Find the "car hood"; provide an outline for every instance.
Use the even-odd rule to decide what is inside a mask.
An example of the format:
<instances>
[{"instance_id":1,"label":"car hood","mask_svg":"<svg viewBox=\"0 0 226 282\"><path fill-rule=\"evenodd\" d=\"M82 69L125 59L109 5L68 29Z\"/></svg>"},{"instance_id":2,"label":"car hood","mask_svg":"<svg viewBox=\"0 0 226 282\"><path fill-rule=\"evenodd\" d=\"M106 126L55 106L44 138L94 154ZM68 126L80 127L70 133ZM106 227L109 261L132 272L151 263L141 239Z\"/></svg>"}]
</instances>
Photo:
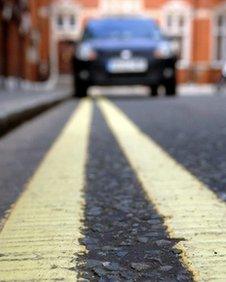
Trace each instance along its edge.
<instances>
[{"instance_id":1,"label":"car hood","mask_svg":"<svg viewBox=\"0 0 226 282\"><path fill-rule=\"evenodd\" d=\"M126 49L128 49L132 51L148 51L156 49L159 45L163 44L163 41L159 41L146 39L136 39L120 40L116 39L112 40L113 39L107 40L100 39L98 40L92 40L85 42L91 47L96 50L99 51L118 51Z\"/></svg>"}]
</instances>

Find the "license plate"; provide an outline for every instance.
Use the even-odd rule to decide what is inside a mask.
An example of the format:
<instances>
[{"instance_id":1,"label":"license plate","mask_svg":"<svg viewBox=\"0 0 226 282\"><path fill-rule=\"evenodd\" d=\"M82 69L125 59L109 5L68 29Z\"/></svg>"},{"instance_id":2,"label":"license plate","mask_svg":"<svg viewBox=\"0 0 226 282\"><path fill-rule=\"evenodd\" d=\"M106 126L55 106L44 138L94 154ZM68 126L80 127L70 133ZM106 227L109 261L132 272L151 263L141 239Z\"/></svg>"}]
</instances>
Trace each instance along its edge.
<instances>
[{"instance_id":1,"label":"license plate","mask_svg":"<svg viewBox=\"0 0 226 282\"><path fill-rule=\"evenodd\" d=\"M146 59L142 58L134 58L129 60L125 60L118 58L114 58L116 59L111 59L108 63L107 68L108 72L113 73L141 73L146 71L148 67L148 63Z\"/></svg>"}]
</instances>

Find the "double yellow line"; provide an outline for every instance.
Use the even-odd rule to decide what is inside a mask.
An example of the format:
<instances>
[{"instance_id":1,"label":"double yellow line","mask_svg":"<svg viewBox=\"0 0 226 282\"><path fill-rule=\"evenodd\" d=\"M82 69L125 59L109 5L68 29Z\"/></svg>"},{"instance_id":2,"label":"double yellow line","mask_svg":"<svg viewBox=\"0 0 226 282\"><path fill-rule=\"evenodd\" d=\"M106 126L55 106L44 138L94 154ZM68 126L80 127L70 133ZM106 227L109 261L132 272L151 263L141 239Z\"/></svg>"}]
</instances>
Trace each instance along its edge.
<instances>
[{"instance_id":1,"label":"double yellow line","mask_svg":"<svg viewBox=\"0 0 226 282\"><path fill-rule=\"evenodd\" d=\"M92 106L90 101L84 101L79 107L68 123L65 129L43 161L23 194L18 201L3 229L0 235L0 281L19 281L23 280L32 281L38 280L43 281L58 280L62 279L66 281L75 281L77 276L77 272L73 270L75 263L77 253L85 251L83 247L79 244L79 240L82 236L80 227L83 214L84 203L83 194L83 188L85 184L85 168L87 157L87 150L92 112Z\"/></svg>"},{"instance_id":2,"label":"double yellow line","mask_svg":"<svg viewBox=\"0 0 226 282\"><path fill-rule=\"evenodd\" d=\"M35 279L46 280L63 279L67 281L76 281L77 273L75 260L78 253L86 251L78 242L82 236L81 231L84 205L83 190L85 183L85 167L87 159L87 151L92 113L92 100L84 100L55 144L46 157L13 210L0 235L0 281L35 280ZM98 104L110 128L151 201L163 217L171 238L182 239L175 247L182 252L181 259L185 265L193 273L195 281L226 281L226 206L202 183L175 161L146 135L116 107L105 99L98 100Z\"/></svg>"},{"instance_id":3,"label":"double yellow line","mask_svg":"<svg viewBox=\"0 0 226 282\"><path fill-rule=\"evenodd\" d=\"M133 169L150 199L164 219L165 224L167 227L170 237L174 239L181 239L180 243L177 244L177 248L182 251L181 259L188 269L193 272L194 280L199 281L226 281L226 205L217 198L204 184L199 181L184 168L174 160L146 135L117 108L108 102L101 100L99 104L109 126Z\"/></svg>"}]
</instances>

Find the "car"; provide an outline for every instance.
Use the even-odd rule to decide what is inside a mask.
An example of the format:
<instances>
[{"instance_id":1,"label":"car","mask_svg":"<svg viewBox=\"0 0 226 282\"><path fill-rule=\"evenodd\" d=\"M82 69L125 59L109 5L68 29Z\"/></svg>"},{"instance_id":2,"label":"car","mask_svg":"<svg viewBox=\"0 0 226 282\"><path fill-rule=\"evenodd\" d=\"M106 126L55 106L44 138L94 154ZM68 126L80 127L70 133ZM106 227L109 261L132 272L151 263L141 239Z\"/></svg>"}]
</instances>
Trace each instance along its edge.
<instances>
[{"instance_id":1,"label":"car","mask_svg":"<svg viewBox=\"0 0 226 282\"><path fill-rule=\"evenodd\" d=\"M124 17L113 17L98 19L93 19L87 22L81 40L77 43L73 58L74 88L74 96L79 98L87 96L88 87L96 85L100 86L137 85L144 85L150 87L150 95L154 96L158 96L158 87L163 84L166 95L171 96L176 95L176 73L177 51L174 43L162 33L157 23L152 19L141 17Z\"/></svg>"}]
</instances>

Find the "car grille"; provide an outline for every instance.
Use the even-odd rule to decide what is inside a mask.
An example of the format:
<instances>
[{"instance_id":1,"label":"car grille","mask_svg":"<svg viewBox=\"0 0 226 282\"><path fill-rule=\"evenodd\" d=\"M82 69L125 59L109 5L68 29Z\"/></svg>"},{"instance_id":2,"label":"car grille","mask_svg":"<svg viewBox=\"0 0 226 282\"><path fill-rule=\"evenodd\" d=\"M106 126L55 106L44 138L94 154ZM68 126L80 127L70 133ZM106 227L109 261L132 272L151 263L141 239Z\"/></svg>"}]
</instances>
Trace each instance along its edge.
<instances>
[{"instance_id":1,"label":"car grille","mask_svg":"<svg viewBox=\"0 0 226 282\"><path fill-rule=\"evenodd\" d=\"M123 50L109 51L104 51L100 50L102 51L98 51L98 55L103 59L115 57L120 57ZM132 56L135 57L149 57L149 58L153 56L153 51L130 51L132 52Z\"/></svg>"}]
</instances>

